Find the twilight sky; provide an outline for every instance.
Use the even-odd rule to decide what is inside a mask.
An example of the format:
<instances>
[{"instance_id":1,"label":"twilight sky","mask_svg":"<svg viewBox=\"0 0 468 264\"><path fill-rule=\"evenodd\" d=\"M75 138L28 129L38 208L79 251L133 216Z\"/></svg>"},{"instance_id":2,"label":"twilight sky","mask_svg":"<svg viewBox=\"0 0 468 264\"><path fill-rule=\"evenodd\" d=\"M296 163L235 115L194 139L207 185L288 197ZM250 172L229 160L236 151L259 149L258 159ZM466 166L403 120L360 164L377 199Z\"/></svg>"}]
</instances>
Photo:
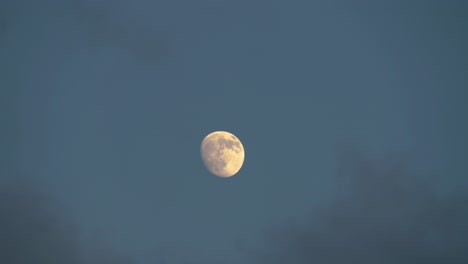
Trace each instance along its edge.
<instances>
[{"instance_id":1,"label":"twilight sky","mask_svg":"<svg viewBox=\"0 0 468 264\"><path fill-rule=\"evenodd\" d=\"M54 263L40 258L37 252L54 251L61 236L77 241L69 247L91 259L98 252L109 250L132 259L131 263L159 263L164 255L170 263L181 263L188 258L195 263L272 263L270 257L280 254L287 259L281 263L348 263L350 256L363 256L358 263L397 263L427 263L432 253L452 257L451 263L468 259L465 252L455 250L468 243L467 238L454 238L447 233L468 234L468 212L466 195L468 184L468 105L468 4L464 1L312 1L204 0L200 1L94 0L2 0L0 4L0 196L2 201L0 229L8 230L12 238L0 240L0 246L12 243L17 228L27 241L42 237L44 225L22 224L21 220L49 214L49 205L30 197L43 192L53 203L66 232L59 228L52 244L42 242L18 244L17 252L30 260L0 255L11 263ZM202 166L199 147L204 135L216 130L233 132L244 144L246 155L244 166L234 178L222 179L213 176ZM423 219L442 219L421 229L423 234L436 237L435 242L423 235L403 248L391 247L409 239L407 233L387 230L415 230ZM321 247L321 254L304 254ZM349 191L362 196L342 197ZM323 241L312 230L320 230ZM303 246L311 250L295 251ZM391 221L396 216L404 222ZM56 263L73 263L67 259Z\"/></svg>"}]
</instances>

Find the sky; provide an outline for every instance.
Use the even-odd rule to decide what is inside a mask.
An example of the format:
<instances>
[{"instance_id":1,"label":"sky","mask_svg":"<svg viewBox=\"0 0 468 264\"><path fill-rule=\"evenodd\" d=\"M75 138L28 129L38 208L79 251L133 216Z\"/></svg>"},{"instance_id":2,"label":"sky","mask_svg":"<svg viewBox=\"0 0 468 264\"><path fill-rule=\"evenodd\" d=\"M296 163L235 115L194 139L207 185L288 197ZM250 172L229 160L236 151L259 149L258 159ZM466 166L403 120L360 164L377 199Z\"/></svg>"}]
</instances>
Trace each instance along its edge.
<instances>
[{"instance_id":1,"label":"sky","mask_svg":"<svg viewBox=\"0 0 468 264\"><path fill-rule=\"evenodd\" d=\"M468 125L466 120L468 92L468 5L463 1L247 1L43 0L5 0L0 3L0 173L1 227L6 234L0 245L17 244L0 256L12 263L105 263L184 263L188 260L197 263L346 263L355 256L358 263L428 263L437 260L463 264L468 257L460 248L468 242L468 210L466 205L468 182ZM207 134L219 130L230 131L242 141L246 153L244 166L234 177L222 179L209 174L200 158L200 143ZM49 251L75 252L47 260ZM422 225L423 219L438 219ZM42 220L44 216L59 220Z\"/></svg>"}]
</instances>

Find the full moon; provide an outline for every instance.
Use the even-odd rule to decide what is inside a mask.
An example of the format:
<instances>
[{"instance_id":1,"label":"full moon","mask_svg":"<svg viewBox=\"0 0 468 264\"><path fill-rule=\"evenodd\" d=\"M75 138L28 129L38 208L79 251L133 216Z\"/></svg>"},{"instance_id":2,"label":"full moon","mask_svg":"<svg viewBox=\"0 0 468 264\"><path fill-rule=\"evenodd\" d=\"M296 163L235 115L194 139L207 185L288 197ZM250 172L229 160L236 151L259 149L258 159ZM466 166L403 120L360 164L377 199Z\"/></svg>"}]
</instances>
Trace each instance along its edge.
<instances>
[{"instance_id":1,"label":"full moon","mask_svg":"<svg viewBox=\"0 0 468 264\"><path fill-rule=\"evenodd\" d=\"M243 164L245 155L243 146L240 140L234 135L228 132L222 131L216 131L207 135L203 140L201 144L201 154L204 164L209 171L215 175L221 177L230 177L236 174L241 168Z\"/></svg>"}]
</instances>

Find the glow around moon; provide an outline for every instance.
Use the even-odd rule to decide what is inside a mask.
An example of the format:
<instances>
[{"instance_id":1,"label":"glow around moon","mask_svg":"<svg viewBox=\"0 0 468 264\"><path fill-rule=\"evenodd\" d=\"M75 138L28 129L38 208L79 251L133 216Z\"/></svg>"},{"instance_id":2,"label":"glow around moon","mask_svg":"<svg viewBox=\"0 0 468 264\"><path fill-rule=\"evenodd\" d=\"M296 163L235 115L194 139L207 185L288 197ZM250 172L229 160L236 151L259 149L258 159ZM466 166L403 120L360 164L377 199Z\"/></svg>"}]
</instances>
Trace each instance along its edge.
<instances>
[{"instance_id":1,"label":"glow around moon","mask_svg":"<svg viewBox=\"0 0 468 264\"><path fill-rule=\"evenodd\" d=\"M245 155L243 146L240 140L234 135L228 132L222 131L217 131L212 133L211 133L205 137L201 144L201 154L204 164L209 171L215 175L221 177L230 177L236 174L241 168L243 164Z\"/></svg>"}]
</instances>

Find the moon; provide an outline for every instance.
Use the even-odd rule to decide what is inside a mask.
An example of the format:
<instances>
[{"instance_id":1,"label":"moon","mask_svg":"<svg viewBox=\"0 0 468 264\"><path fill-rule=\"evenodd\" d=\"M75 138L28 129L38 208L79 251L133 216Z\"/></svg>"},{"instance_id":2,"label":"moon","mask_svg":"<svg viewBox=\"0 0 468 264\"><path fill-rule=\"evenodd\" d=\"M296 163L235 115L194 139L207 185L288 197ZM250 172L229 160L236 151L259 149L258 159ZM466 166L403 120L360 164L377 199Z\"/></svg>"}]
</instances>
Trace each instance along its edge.
<instances>
[{"instance_id":1,"label":"moon","mask_svg":"<svg viewBox=\"0 0 468 264\"><path fill-rule=\"evenodd\" d=\"M214 175L225 178L235 175L241 168L243 164L245 155L244 148L240 140L234 135L225 131L216 131L207 135L203 140L201 144L201 154L205 167Z\"/></svg>"}]
</instances>

